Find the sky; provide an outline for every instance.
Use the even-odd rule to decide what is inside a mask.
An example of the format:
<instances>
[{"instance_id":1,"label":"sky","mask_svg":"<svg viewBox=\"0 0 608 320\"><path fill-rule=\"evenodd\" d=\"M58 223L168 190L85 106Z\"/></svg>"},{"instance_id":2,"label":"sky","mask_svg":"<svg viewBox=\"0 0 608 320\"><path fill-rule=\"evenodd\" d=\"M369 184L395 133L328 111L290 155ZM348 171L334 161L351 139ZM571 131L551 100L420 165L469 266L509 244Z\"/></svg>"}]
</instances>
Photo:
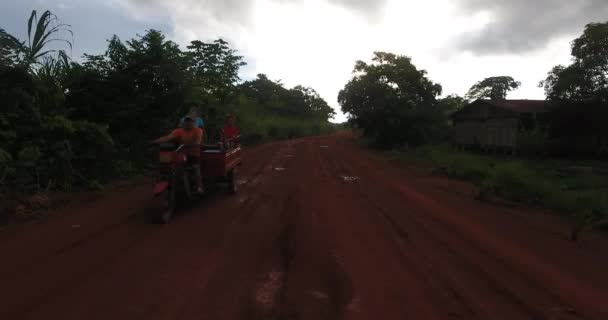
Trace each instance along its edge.
<instances>
[{"instance_id":1,"label":"sky","mask_svg":"<svg viewBox=\"0 0 608 320\"><path fill-rule=\"evenodd\" d=\"M208 41L222 37L244 56L248 65L241 70L241 79L253 79L257 73L262 73L291 87L299 84L312 87L338 111L337 95L352 76L352 70L356 60L370 61L374 51L387 51L411 57L418 68L427 70L430 79L441 84L445 95L452 94L464 95L475 82L491 76L509 75L522 82L522 87L508 96L515 99L544 99L544 94L538 84L553 66L570 62L570 42L581 34L586 23L608 21L608 1L604 0L361 0L0 0L0 28L26 40L26 22L31 10L51 10L63 23L70 24L74 33L73 59L78 59L84 53L103 53L107 39L116 34L124 41L153 28L163 31L169 38L184 46L194 39ZM346 117L340 111L335 121L343 121Z\"/></svg>"}]
</instances>

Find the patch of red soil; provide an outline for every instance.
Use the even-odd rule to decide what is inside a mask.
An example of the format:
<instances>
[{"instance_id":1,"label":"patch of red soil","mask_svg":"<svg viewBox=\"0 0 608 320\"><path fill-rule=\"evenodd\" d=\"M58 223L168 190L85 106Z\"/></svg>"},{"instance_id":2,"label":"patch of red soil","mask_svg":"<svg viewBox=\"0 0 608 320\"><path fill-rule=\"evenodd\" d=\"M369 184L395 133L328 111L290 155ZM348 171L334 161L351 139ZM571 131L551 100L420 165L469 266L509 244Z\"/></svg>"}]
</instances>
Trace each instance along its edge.
<instances>
[{"instance_id":1,"label":"patch of red soil","mask_svg":"<svg viewBox=\"0 0 608 320\"><path fill-rule=\"evenodd\" d=\"M568 227L560 219L538 210L501 206L475 201L467 184L438 177L412 167L403 168L356 145L348 133L331 136L301 139L264 145L246 150L239 195L233 197L218 193L183 210L170 224L163 226L148 224L146 217L155 208L149 184L136 185L103 195L100 199L68 207L58 216L0 233L0 277L0 319L400 319L608 319L608 241L592 235L577 245L568 241Z\"/></svg>"}]
</instances>

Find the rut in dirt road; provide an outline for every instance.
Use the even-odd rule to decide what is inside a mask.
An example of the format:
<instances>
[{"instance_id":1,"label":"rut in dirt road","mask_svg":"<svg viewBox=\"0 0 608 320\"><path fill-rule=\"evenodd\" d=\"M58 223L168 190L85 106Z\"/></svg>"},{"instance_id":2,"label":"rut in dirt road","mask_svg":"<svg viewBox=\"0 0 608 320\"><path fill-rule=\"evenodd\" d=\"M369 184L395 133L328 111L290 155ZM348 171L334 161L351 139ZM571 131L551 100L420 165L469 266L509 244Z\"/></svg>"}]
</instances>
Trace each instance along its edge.
<instances>
[{"instance_id":1,"label":"rut in dirt road","mask_svg":"<svg viewBox=\"0 0 608 320\"><path fill-rule=\"evenodd\" d=\"M92 202L65 209L64 214L37 223L16 227L0 233L0 277L0 319L245 319L309 320L324 319L551 319L608 319L608 241L592 234L578 245L568 242L568 227L556 218L531 210L509 208L478 202L466 195L467 184L433 176L419 168L392 163L356 145L346 133L332 136L301 139L264 145L246 150L239 194L230 197L219 193L181 212L168 226L149 225L144 217L152 207L149 185L133 186Z\"/></svg>"}]
</instances>

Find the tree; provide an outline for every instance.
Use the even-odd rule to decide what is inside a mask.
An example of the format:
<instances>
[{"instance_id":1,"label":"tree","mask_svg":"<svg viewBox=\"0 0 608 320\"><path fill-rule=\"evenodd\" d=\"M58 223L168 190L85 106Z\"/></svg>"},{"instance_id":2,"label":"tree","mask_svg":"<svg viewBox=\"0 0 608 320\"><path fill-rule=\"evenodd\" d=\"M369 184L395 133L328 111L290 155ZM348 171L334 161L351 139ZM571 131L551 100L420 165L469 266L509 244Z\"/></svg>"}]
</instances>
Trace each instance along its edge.
<instances>
[{"instance_id":1,"label":"tree","mask_svg":"<svg viewBox=\"0 0 608 320\"><path fill-rule=\"evenodd\" d=\"M344 113L348 115L349 121L363 130L364 134L372 138L380 145L387 147L398 144L417 145L427 142L435 136L437 128L443 124L443 115L437 107L436 97L441 94L442 87L426 78L426 71L417 69L411 62L411 58L384 52L375 52L371 63L360 61L356 62L354 70L354 76L339 94L338 100Z\"/></svg>"},{"instance_id":2,"label":"tree","mask_svg":"<svg viewBox=\"0 0 608 320\"><path fill-rule=\"evenodd\" d=\"M336 113L318 93L312 88L299 85L292 89L297 95L301 97L302 102L306 105L306 112L313 117L321 119L325 121L333 119Z\"/></svg>"},{"instance_id":3,"label":"tree","mask_svg":"<svg viewBox=\"0 0 608 320\"><path fill-rule=\"evenodd\" d=\"M76 183L82 185L100 177L101 172L108 167L107 152L113 143L104 126L92 121L71 120L65 107L66 85L72 64L63 50L47 49L50 43L63 40L55 38L58 32L64 31L65 25L57 24L57 18L48 11L44 12L39 21L34 10L28 21L29 42L25 43L5 32L0 32L1 51L3 55L0 67L0 99L3 103L0 115L0 163L0 188L27 192L50 188L68 190Z\"/></svg>"},{"instance_id":4,"label":"tree","mask_svg":"<svg viewBox=\"0 0 608 320\"><path fill-rule=\"evenodd\" d=\"M450 115L458 111L470 102L464 98L454 94L452 94L438 100L438 106L446 115Z\"/></svg>"},{"instance_id":5,"label":"tree","mask_svg":"<svg viewBox=\"0 0 608 320\"><path fill-rule=\"evenodd\" d=\"M192 42L188 47L189 51L186 54L189 60L189 69L192 74L195 84L204 94L211 95L217 95L221 99L225 99L231 92L236 84L240 80L238 73L241 67L246 65L242 56L237 55L236 50L232 49L227 42L222 39L218 39L211 43L205 43L197 40Z\"/></svg>"},{"instance_id":6,"label":"tree","mask_svg":"<svg viewBox=\"0 0 608 320\"><path fill-rule=\"evenodd\" d=\"M604 23L593 23L586 26L582 36L573 41L572 46L572 64L568 66L559 65L555 67L549 72L547 78L540 84L544 88L548 98L557 101L566 101L600 103L608 102L608 22Z\"/></svg>"},{"instance_id":7,"label":"tree","mask_svg":"<svg viewBox=\"0 0 608 320\"><path fill-rule=\"evenodd\" d=\"M19 58L19 54L23 51L23 44L16 38L4 30L0 28L0 66L11 66L17 63Z\"/></svg>"},{"instance_id":8,"label":"tree","mask_svg":"<svg viewBox=\"0 0 608 320\"><path fill-rule=\"evenodd\" d=\"M608 23L591 23L586 26L582 35L572 42L572 62L569 66L557 65L548 74L547 78L539 85L544 88L547 96L553 106L550 119L550 135L558 152L571 153L598 153L608 142L608 131L604 122L608 114Z\"/></svg>"},{"instance_id":9,"label":"tree","mask_svg":"<svg viewBox=\"0 0 608 320\"><path fill-rule=\"evenodd\" d=\"M482 99L501 100L505 100L509 91L518 89L522 84L509 76L498 76L496 77L489 77L473 85L465 97L470 100Z\"/></svg>"},{"instance_id":10,"label":"tree","mask_svg":"<svg viewBox=\"0 0 608 320\"><path fill-rule=\"evenodd\" d=\"M204 117L208 131L213 124L221 126L224 112L237 114L244 142L258 142L268 138L284 138L325 133L332 128L327 121L334 111L313 89L300 86L288 90L280 81L272 81L262 74L254 80L239 84L239 69L245 64L241 56L222 39L208 43L193 41L186 51L155 29L124 42L115 36L108 41L105 53L100 55L85 55L82 63L71 61L65 51L56 45L64 42L71 49L71 42L61 39L61 33L71 33L68 25L58 23L57 17L47 10L39 17L34 10L27 21L28 39L23 42L0 28L0 155L0 194L16 192L36 192L44 189L69 190L73 188L95 186L114 177L143 172L155 158L154 150L148 147L147 141L174 128L193 103L206 106Z\"/></svg>"},{"instance_id":11,"label":"tree","mask_svg":"<svg viewBox=\"0 0 608 320\"><path fill-rule=\"evenodd\" d=\"M125 42L115 37L110 40L106 52L103 56L88 56L83 68L74 73L74 80L66 98L69 109L73 111L73 117L84 120L92 118L109 125L110 133L117 143L121 152L136 163L144 163L149 156L145 151L144 141L150 137L164 133L169 128L175 126L180 115L186 113L188 95L191 85L187 70L188 60L177 44L169 40L158 30L149 30L144 34Z\"/></svg>"}]
</instances>

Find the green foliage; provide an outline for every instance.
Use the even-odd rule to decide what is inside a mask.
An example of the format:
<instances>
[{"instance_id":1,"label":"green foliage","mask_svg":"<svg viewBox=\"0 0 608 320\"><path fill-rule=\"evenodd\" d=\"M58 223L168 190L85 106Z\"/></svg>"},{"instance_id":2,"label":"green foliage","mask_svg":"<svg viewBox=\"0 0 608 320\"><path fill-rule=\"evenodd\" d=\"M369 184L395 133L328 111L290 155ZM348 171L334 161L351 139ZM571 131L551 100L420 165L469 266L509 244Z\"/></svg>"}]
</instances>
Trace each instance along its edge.
<instances>
[{"instance_id":1,"label":"green foliage","mask_svg":"<svg viewBox=\"0 0 608 320\"><path fill-rule=\"evenodd\" d=\"M20 52L23 52L24 48L22 43L18 39L13 36L9 34L3 29L0 28L0 66L4 66L13 65L17 62Z\"/></svg>"},{"instance_id":2,"label":"green foliage","mask_svg":"<svg viewBox=\"0 0 608 320\"><path fill-rule=\"evenodd\" d=\"M186 55L189 60L189 69L198 88L202 89L202 92L198 92L201 96L210 95L214 95L223 100L234 91L234 86L240 79L238 75L239 68L247 64L243 60L242 56L237 55L236 51L230 48L229 43L219 38L212 43L205 43L197 40L192 42Z\"/></svg>"},{"instance_id":3,"label":"green foliage","mask_svg":"<svg viewBox=\"0 0 608 320\"><path fill-rule=\"evenodd\" d=\"M437 105L436 97L441 93L441 86L429 80L426 76L426 71L417 69L411 62L411 58L383 52L376 52L371 64L360 61L356 63L353 78L339 94L338 99L344 113L349 115L349 122L361 129L365 135L375 140L378 145L386 147L397 145L409 145L416 146L427 142L438 136L441 129L445 124L445 115Z\"/></svg>"},{"instance_id":4,"label":"green foliage","mask_svg":"<svg viewBox=\"0 0 608 320\"><path fill-rule=\"evenodd\" d=\"M608 22L588 24L585 28L583 35L572 42L572 64L568 66L556 66L549 73L545 81L541 82L549 99L559 101L608 103Z\"/></svg>"},{"instance_id":5,"label":"green foliage","mask_svg":"<svg viewBox=\"0 0 608 320\"><path fill-rule=\"evenodd\" d=\"M58 23L57 17L47 10L39 17L34 10L28 21L28 40L26 44L0 29L0 100L2 104L0 115L0 194L10 191L31 192L50 189L69 190L76 188L99 188L101 184L111 178L142 172L156 159L147 142L176 127L180 118L194 105L202 112L208 133L215 133L224 124L224 114L233 113L237 115L244 142L249 143L329 132L333 128L328 121L334 112L313 89L300 86L289 89L264 77L239 84L238 70L246 63L226 41L220 39L209 43L194 40L185 52L157 30L149 30L145 34L124 42L114 35L103 55L86 55L82 64L71 61L63 50L48 49L51 42L63 42L71 49L71 42L61 38L61 33L71 34L68 25Z\"/></svg>"},{"instance_id":6,"label":"green foliage","mask_svg":"<svg viewBox=\"0 0 608 320\"><path fill-rule=\"evenodd\" d=\"M582 153L589 154L608 154L608 130L605 124L605 120L608 116L608 22L588 24L581 36L572 42L572 64L568 66L557 66L552 69L545 80L540 85L544 87L547 97L555 106L550 118L550 136L552 149L562 154Z\"/></svg>"},{"instance_id":7,"label":"green foliage","mask_svg":"<svg viewBox=\"0 0 608 320\"><path fill-rule=\"evenodd\" d=\"M505 100L509 91L517 89L521 86L521 82L515 81L511 76L499 76L495 77L489 77L473 85L465 97L470 100L482 99L501 100Z\"/></svg>"},{"instance_id":8,"label":"green foliage","mask_svg":"<svg viewBox=\"0 0 608 320\"><path fill-rule=\"evenodd\" d=\"M438 106L445 114L449 116L456 112L460 110L470 102L467 99L454 94L440 99L439 98L437 102Z\"/></svg>"},{"instance_id":9,"label":"green foliage","mask_svg":"<svg viewBox=\"0 0 608 320\"><path fill-rule=\"evenodd\" d=\"M442 172L448 176L468 180L476 184L480 190L478 196L482 199L495 195L503 197L513 201L545 206L575 218L584 212L592 213L591 222L593 223L608 218L608 176L595 173L593 163L589 171L581 171L576 169L580 164L562 161L549 161L508 159L477 155L453 150L445 146L426 146L417 150L416 157L425 161L429 161ZM563 169L569 167L576 168L569 171ZM603 169L598 167L599 173Z\"/></svg>"}]
</instances>

